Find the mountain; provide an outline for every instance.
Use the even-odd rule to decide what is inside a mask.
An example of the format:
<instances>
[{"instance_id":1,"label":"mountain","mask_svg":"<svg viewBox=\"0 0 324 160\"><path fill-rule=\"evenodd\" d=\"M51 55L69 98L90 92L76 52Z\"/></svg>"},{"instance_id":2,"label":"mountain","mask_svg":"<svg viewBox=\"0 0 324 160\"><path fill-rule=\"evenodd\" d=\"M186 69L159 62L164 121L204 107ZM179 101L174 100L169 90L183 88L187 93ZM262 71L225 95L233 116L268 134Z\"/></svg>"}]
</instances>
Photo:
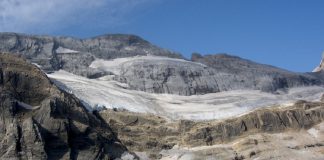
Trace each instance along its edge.
<instances>
[{"instance_id":1,"label":"mountain","mask_svg":"<svg viewBox=\"0 0 324 160\"><path fill-rule=\"evenodd\" d=\"M196 53L192 55L192 61L201 63L206 65L214 69L218 72L222 72L231 74L231 77L225 79L233 86L236 86L236 88L252 88L268 92L271 91L275 91L278 89L293 88L291 87L310 85L322 85L324 81L322 77L318 77L318 75L313 73L296 73L272 66L258 63L235 56L224 54L210 55L202 56Z\"/></svg>"},{"instance_id":2,"label":"mountain","mask_svg":"<svg viewBox=\"0 0 324 160\"><path fill-rule=\"evenodd\" d=\"M261 108L240 116L222 119L223 120L195 121L187 120L171 121L159 116L122 111L107 110L100 112L102 116L118 134L120 140L131 150L140 153L142 159L177 159L181 160L218 159L222 160L233 159L292 159L297 160L314 159L318 160L323 159L324 137L324 125L323 120L324 102L313 102L299 101L288 107L277 107Z\"/></svg>"},{"instance_id":3,"label":"mountain","mask_svg":"<svg viewBox=\"0 0 324 160\"><path fill-rule=\"evenodd\" d=\"M195 95L242 89L250 89L261 90L267 92L274 92L300 86L322 85L324 81L322 77L314 73L295 73L271 66L260 64L234 56L223 54L202 56L198 54L194 54L191 61L185 59L179 54L155 46L137 36L117 34L100 36L87 39L80 39L69 37L62 37L40 36L11 33L0 33L0 51L14 53L22 55L31 62L39 65L45 71L49 73L61 69L74 74L84 76L90 78L98 78L106 76L111 76L115 80L127 84L129 89L143 91L151 93L164 93L182 95Z\"/></svg>"},{"instance_id":4,"label":"mountain","mask_svg":"<svg viewBox=\"0 0 324 160\"><path fill-rule=\"evenodd\" d=\"M56 87L39 68L29 63L20 57L10 54L0 54L0 135L1 139L0 154L1 159L107 159L202 159L215 158L220 159L277 158L308 159L320 159L324 156L320 152L324 145L323 133L324 107L323 102L312 102L300 101L288 107L281 107L261 108L240 116L225 118L221 120L196 121L190 120L173 120L155 115L144 113L136 113L118 109L89 112L78 98ZM308 132L300 132L304 129Z\"/></svg>"},{"instance_id":5,"label":"mountain","mask_svg":"<svg viewBox=\"0 0 324 160\"><path fill-rule=\"evenodd\" d=\"M0 151L0 159L87 159L100 159L117 158L122 156L122 154L129 154L126 147L121 144L114 133L106 122L101 120L96 114L90 113L86 110L82 103L76 97L61 90L54 85L40 69L17 56L6 54L0 54L0 136L1 140Z\"/></svg>"},{"instance_id":6,"label":"mountain","mask_svg":"<svg viewBox=\"0 0 324 160\"><path fill-rule=\"evenodd\" d=\"M182 58L182 55L155 46L135 35L123 35L121 34L105 35L87 39L81 39L70 37L58 37L46 36L30 35L14 33L0 33L0 51L24 55L24 57L34 63L41 65L43 70L50 72L56 70L63 69L76 74L86 76L92 76L96 74L100 74L100 72L91 70L88 67L95 58L110 59L140 55L145 55L149 54L169 57Z\"/></svg>"},{"instance_id":7,"label":"mountain","mask_svg":"<svg viewBox=\"0 0 324 160\"><path fill-rule=\"evenodd\" d=\"M119 160L144 159L233 159L237 160L250 159L294 159L298 160L311 159L321 160L324 156L324 101L324 72L296 73L268 65L258 63L235 56L226 54L202 55L194 53L190 61L177 53L160 48L134 35L113 34L84 39L69 37L59 37L31 35L12 33L0 33L0 52L7 52L0 55L0 159L115 159Z\"/></svg>"}]
</instances>

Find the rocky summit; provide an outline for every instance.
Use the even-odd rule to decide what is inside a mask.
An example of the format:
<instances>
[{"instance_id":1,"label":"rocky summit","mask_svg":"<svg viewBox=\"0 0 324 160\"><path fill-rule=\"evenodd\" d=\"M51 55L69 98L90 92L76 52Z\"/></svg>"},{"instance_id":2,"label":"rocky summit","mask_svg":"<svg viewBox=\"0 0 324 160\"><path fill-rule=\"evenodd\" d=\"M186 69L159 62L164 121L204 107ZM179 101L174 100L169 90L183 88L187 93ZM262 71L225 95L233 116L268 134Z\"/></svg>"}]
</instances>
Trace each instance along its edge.
<instances>
[{"instance_id":1,"label":"rocky summit","mask_svg":"<svg viewBox=\"0 0 324 160\"><path fill-rule=\"evenodd\" d=\"M158 47L135 35L112 34L83 39L69 37L32 35L13 33L0 33L0 160L32 160L36 159L65 160L97 160L106 159L129 160L138 159L149 160L154 159L171 160L175 159L184 160L219 159L232 160L255 159L266 159L322 160L324 156L324 81L323 60L314 72L298 73L268 65L262 64L228 54L202 55L194 52L190 60L175 52Z\"/></svg>"}]
</instances>

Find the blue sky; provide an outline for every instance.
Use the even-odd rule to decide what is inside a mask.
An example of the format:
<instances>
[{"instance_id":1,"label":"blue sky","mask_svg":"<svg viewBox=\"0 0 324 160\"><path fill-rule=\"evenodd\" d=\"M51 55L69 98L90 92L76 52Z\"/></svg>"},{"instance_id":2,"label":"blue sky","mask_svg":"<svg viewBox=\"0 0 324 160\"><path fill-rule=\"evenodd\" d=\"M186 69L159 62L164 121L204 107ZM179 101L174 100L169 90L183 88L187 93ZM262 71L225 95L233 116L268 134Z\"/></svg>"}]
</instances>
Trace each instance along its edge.
<instances>
[{"instance_id":1,"label":"blue sky","mask_svg":"<svg viewBox=\"0 0 324 160\"><path fill-rule=\"evenodd\" d=\"M0 31L22 32L35 34L68 35L79 37L91 37L97 35L109 33L124 33L138 35L158 46L179 52L189 58L192 52L197 52L203 54L228 53L258 62L272 65L294 71L304 72L312 70L320 61L321 55L324 50L324 1L319 0L193 0L72 0L68 2L64 0L1 0L0 5Z\"/></svg>"}]
</instances>

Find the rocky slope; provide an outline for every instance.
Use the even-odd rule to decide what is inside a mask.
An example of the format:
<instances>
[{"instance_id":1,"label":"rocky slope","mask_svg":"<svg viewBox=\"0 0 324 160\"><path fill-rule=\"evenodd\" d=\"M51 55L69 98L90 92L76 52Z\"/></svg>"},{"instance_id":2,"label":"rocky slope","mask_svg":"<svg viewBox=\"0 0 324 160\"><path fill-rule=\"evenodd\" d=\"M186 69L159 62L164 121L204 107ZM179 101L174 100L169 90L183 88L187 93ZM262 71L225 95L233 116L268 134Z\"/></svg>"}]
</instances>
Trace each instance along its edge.
<instances>
[{"instance_id":1,"label":"rocky slope","mask_svg":"<svg viewBox=\"0 0 324 160\"><path fill-rule=\"evenodd\" d=\"M138 90L153 93L164 93L182 95L186 96L220 92L224 91L244 89L249 89L260 90L266 92L275 92L278 90L284 90L289 88L305 86L320 85L324 84L323 76L316 73L295 73L267 65L260 64L233 56L221 54L197 58L193 57L192 61L179 59L149 56L141 56L126 58L121 58L110 61L106 61L98 60L93 62L89 67L106 72L112 72L115 80L129 85L129 89Z\"/></svg>"},{"instance_id":2,"label":"rocky slope","mask_svg":"<svg viewBox=\"0 0 324 160\"><path fill-rule=\"evenodd\" d=\"M290 107L280 108L276 107L259 109L239 117L222 120L200 121L192 121L188 120L172 121L155 115L134 113L116 110L108 110L93 114L86 111L81 102L72 95L62 91L52 84L41 70L18 57L7 54L0 54L0 96L1 100L0 107L0 136L1 140L0 151L0 159L112 159L125 156L129 158L137 158L127 151L127 147L143 158L154 159L166 158L176 152L182 152L180 156L176 156L171 159L179 159L184 158L190 154L192 159L207 158L211 156L226 159L244 158L250 157L269 158L269 150L277 151L276 146L268 148L262 147L274 143L276 137L275 133L287 134L291 131L296 132L306 130L322 122L324 118L324 104L320 102L309 102L301 101ZM290 152L299 150L303 147L316 148L304 157L316 154L315 158L322 157L323 141L315 140L296 144L284 148ZM200 151L188 150L184 151L180 148L190 147L214 146L221 145L222 147L215 149L204 149ZM275 157L280 158L290 158L280 151ZM230 143L235 142L241 140L230 147L225 147ZM293 140L282 139L288 142ZM257 136L251 138L251 134Z\"/></svg>"},{"instance_id":3,"label":"rocky slope","mask_svg":"<svg viewBox=\"0 0 324 160\"><path fill-rule=\"evenodd\" d=\"M124 154L129 154L126 147L121 144L107 123L101 120L100 117L88 112L84 107L81 102L72 95L60 90L54 85L50 81L42 71L33 65L28 63L20 57L7 54L0 54L0 146L0 159L6 160L17 159L25 160L26 159L90 159L111 159L120 157Z\"/></svg>"},{"instance_id":4,"label":"rocky slope","mask_svg":"<svg viewBox=\"0 0 324 160\"><path fill-rule=\"evenodd\" d=\"M252 88L265 91L275 91L278 89L282 89L306 85L320 85L324 83L323 77L318 77L318 74L308 73L296 73L268 65L261 64L253 62L249 60L243 59L239 57L225 54L210 55L202 56L198 54L192 54L192 62L199 62L208 66L212 68L218 72L222 72L230 74L230 77L226 78L228 82L235 88Z\"/></svg>"},{"instance_id":5,"label":"rocky slope","mask_svg":"<svg viewBox=\"0 0 324 160\"><path fill-rule=\"evenodd\" d=\"M89 64L96 58L109 59L139 55L146 55L148 54L178 58L181 58L181 55L155 46L137 36L131 35L114 34L110 35L104 35L87 39L81 39L70 37L60 37L42 36L13 33L0 33L0 52L5 52L19 54L23 55L27 59L42 66L45 71L51 71L61 69L63 69L73 73L85 76L90 76L94 74L104 74L88 69Z\"/></svg>"},{"instance_id":6,"label":"rocky slope","mask_svg":"<svg viewBox=\"0 0 324 160\"><path fill-rule=\"evenodd\" d=\"M128 84L130 89L156 93L165 93L183 95L191 95L212 93L231 90L244 89L252 89L261 90L267 92L274 92L288 88L303 86L318 85L324 85L323 74L313 73L296 73L273 67L268 65L264 65L232 56L220 54L216 55L202 56L196 53L192 57L192 61L197 63L193 63L189 61L185 61L181 55L155 46L137 36L116 34L112 35L105 35L87 39L81 39L69 37L59 37L27 35L14 33L0 33L0 51L20 54L32 62L40 65L43 70L50 72L62 69L71 73L84 76L90 78L99 78L105 76L115 76L114 80ZM120 72L113 73L99 67L95 68L91 67L96 60L110 60L109 63L113 60L138 56L146 57L148 55L154 55L162 58L141 58L144 60L130 60L127 62L119 64ZM162 57L170 57L166 59Z\"/></svg>"},{"instance_id":7,"label":"rocky slope","mask_svg":"<svg viewBox=\"0 0 324 160\"><path fill-rule=\"evenodd\" d=\"M172 155L172 150L177 150L189 154L197 158L188 158L191 159L203 159L209 157L217 157L220 159L235 159L241 156L247 159L251 157L262 159L270 159L271 153L267 151L273 150L273 158L286 159L293 158L293 156L280 151L275 147L279 147L294 152L306 146L314 146L318 149L306 156L306 157L316 153L318 159L323 158L324 144L324 138L306 142L290 139L284 139L286 144L279 144L275 145L274 137L279 133L283 135L297 134L304 132L324 121L324 102L312 102L300 101L291 106L283 108L276 107L259 109L238 117L221 120L201 121L202 122L184 120L176 121L170 121L161 117L153 115L135 113L119 110L107 110L99 113L118 134L118 136L125 145L132 150L140 154L145 153L144 157L155 159L163 158L168 153ZM201 149L201 152L190 151L190 148L200 147L203 148L209 149L207 146L218 146L219 150L214 149L207 150ZM237 142L234 146L228 147L232 142ZM267 145L274 144L265 148L261 145ZM177 158L170 158L173 159L181 159L180 154Z\"/></svg>"},{"instance_id":8,"label":"rocky slope","mask_svg":"<svg viewBox=\"0 0 324 160\"><path fill-rule=\"evenodd\" d=\"M324 119L324 102L299 101L292 105L283 105L264 108L261 104L271 101L280 102L304 98L317 99L322 95L322 87L317 87L324 84L324 72L308 73L296 73L257 63L237 57L223 54L202 56L194 53L191 61L183 59L180 55L157 47L136 36L126 35L108 35L87 39L79 39L67 37L34 36L11 33L1 33L0 38L0 51L10 52L10 54L0 54L0 159L113 159L117 158L134 159L138 156L144 159L208 159L217 157L219 159L290 159L324 159L324 141L321 127ZM190 120L190 117L202 111L204 116L214 114L210 120L198 121ZM97 105L102 111L86 110L87 100ZM136 110L142 109L145 113L136 113L121 109L126 107ZM49 80L43 71L49 73L61 69L66 70L48 74L53 81ZM25 61L21 57L27 58L29 62L37 63L41 69ZM294 87L317 85L299 90ZM186 120L177 114L185 111ZM105 109L102 104L107 103L112 109ZM168 93L177 95L162 95L149 93ZM57 89L56 84L67 91ZM262 90L270 93L259 92L254 90ZM78 100L75 96L86 98ZM300 141L296 136L302 137ZM77 76L69 73L85 76ZM291 89L297 89L294 93ZM228 92L221 91L236 90Z\"/></svg>"}]
</instances>

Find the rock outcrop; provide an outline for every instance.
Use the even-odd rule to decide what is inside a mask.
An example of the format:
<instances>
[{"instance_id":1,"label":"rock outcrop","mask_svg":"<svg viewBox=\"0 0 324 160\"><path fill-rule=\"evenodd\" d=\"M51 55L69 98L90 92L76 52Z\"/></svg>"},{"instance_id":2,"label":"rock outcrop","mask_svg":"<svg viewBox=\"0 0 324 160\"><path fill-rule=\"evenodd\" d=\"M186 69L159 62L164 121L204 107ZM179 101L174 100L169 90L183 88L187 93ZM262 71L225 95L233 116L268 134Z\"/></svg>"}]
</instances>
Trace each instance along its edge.
<instances>
[{"instance_id":1,"label":"rock outcrop","mask_svg":"<svg viewBox=\"0 0 324 160\"><path fill-rule=\"evenodd\" d=\"M153 45L139 37L134 35L113 34L109 35L105 35L87 39L81 39L69 37L61 37L43 36L29 35L14 33L0 33L0 52L5 52L18 54L22 55L31 62L39 64L47 72L63 69L72 73L85 76L91 76L98 73L97 71L89 70L88 66L95 58L110 59L140 55L157 55L178 58L182 58L181 55L158 47Z\"/></svg>"},{"instance_id":2,"label":"rock outcrop","mask_svg":"<svg viewBox=\"0 0 324 160\"><path fill-rule=\"evenodd\" d=\"M128 153L127 148L121 144L107 123L103 121L95 114L89 113L85 108L81 102L72 95L62 91L52 84L43 72L35 66L16 56L5 54L0 54L0 150L0 159L54 159L83 159L87 160L92 159L111 159L118 158Z\"/></svg>"},{"instance_id":3,"label":"rock outcrop","mask_svg":"<svg viewBox=\"0 0 324 160\"><path fill-rule=\"evenodd\" d=\"M193 63L189 61L173 59L160 58L150 59L146 58L127 62L122 64L120 73L118 75L115 79L116 80L123 83L127 83L130 89L139 90L152 93L165 93L183 95L190 95L212 93L218 92L224 89L218 84L223 81L222 77L216 77L222 73L218 74L206 66L198 63Z\"/></svg>"},{"instance_id":4,"label":"rock outcrop","mask_svg":"<svg viewBox=\"0 0 324 160\"><path fill-rule=\"evenodd\" d=\"M233 140L245 135L256 133L264 132L271 133L282 132L291 129L293 130L308 129L313 126L320 123L324 120L324 104L320 102L311 102L299 101L293 106L286 108L266 108L257 110L237 118L230 119L220 122L210 122L208 123L204 122L198 123L188 122L184 121L180 123L180 127L184 131L182 144L188 146L211 145Z\"/></svg>"},{"instance_id":5,"label":"rock outcrop","mask_svg":"<svg viewBox=\"0 0 324 160\"><path fill-rule=\"evenodd\" d=\"M192 61L201 63L213 68L216 72L220 72L229 74L229 77L223 77L228 84L228 90L237 89L255 89L264 91L269 92L273 92L279 89L292 88L292 87L314 85L323 85L324 83L323 78L319 78L318 76L311 73L298 73L292 72L282 69L268 65L261 64L253 62L249 60L243 59L239 57L225 54L219 54L202 56L196 53L192 55Z\"/></svg>"},{"instance_id":6,"label":"rock outcrop","mask_svg":"<svg viewBox=\"0 0 324 160\"><path fill-rule=\"evenodd\" d=\"M158 116L145 114L126 112L128 111L108 110L100 112L100 114L112 128L117 133L118 137L127 147L133 151L142 152L147 152L152 159L157 159L161 150L168 150L172 148L176 145L182 147L192 147L207 146L228 143L253 134L267 133L271 134L276 133L283 133L289 131L297 131L306 130L324 121L324 103L320 102L314 102L298 101L293 106L282 108L278 107L262 108L246 114L239 117L222 120L200 121L181 120L173 122Z\"/></svg>"},{"instance_id":7,"label":"rock outcrop","mask_svg":"<svg viewBox=\"0 0 324 160\"><path fill-rule=\"evenodd\" d=\"M260 90L266 92L276 92L277 90L303 86L320 85L324 85L324 79L318 73L296 73L277 68L272 66L260 64L237 57L224 54L202 56L194 53L192 61L180 60L168 58L139 58L122 63L119 67L121 69L117 76L116 80L123 83L127 83L131 89L154 93L165 93L183 95L193 95L219 92L231 90L247 89Z\"/></svg>"},{"instance_id":8,"label":"rock outcrop","mask_svg":"<svg viewBox=\"0 0 324 160\"><path fill-rule=\"evenodd\" d=\"M31 62L39 65L44 71L48 73L62 69L71 73L91 78L97 78L112 74L103 70L91 68L90 65L97 59L109 60L126 57L142 56L153 55L163 57L177 58L184 61L168 60L146 60L128 63L121 66L124 70L118 74L115 80L126 83L130 86L129 89L138 90L155 93L165 93L183 95L191 95L212 93L231 90L244 89L250 89L261 90L267 92L275 92L280 89L284 90L288 88L303 86L320 85L324 84L323 73L296 73L277 68L272 66L260 64L233 56L223 54L202 56L198 54L193 54L192 59L193 63L189 61L185 62L184 58L179 54L155 46L137 36L117 34L100 36L87 39L81 39L69 37L62 37L40 36L11 33L0 33L0 52L7 52L21 55Z\"/></svg>"},{"instance_id":9,"label":"rock outcrop","mask_svg":"<svg viewBox=\"0 0 324 160\"><path fill-rule=\"evenodd\" d=\"M323 123L318 124L307 130L290 130L278 133L252 133L246 136L244 136L230 142L225 142L219 145L207 146L203 146L191 148L177 146L169 150L162 150L159 155L163 159L173 159L184 160L188 159L195 160L207 159L246 160L253 160L258 159L267 160L271 159L284 160L288 159L299 160L322 160L324 156L323 152L324 148L324 121Z\"/></svg>"},{"instance_id":10,"label":"rock outcrop","mask_svg":"<svg viewBox=\"0 0 324 160\"><path fill-rule=\"evenodd\" d=\"M324 69L324 53L323 53L321 62L320 62L319 66L318 66L312 71L315 72L321 72L322 71L323 73Z\"/></svg>"}]
</instances>

